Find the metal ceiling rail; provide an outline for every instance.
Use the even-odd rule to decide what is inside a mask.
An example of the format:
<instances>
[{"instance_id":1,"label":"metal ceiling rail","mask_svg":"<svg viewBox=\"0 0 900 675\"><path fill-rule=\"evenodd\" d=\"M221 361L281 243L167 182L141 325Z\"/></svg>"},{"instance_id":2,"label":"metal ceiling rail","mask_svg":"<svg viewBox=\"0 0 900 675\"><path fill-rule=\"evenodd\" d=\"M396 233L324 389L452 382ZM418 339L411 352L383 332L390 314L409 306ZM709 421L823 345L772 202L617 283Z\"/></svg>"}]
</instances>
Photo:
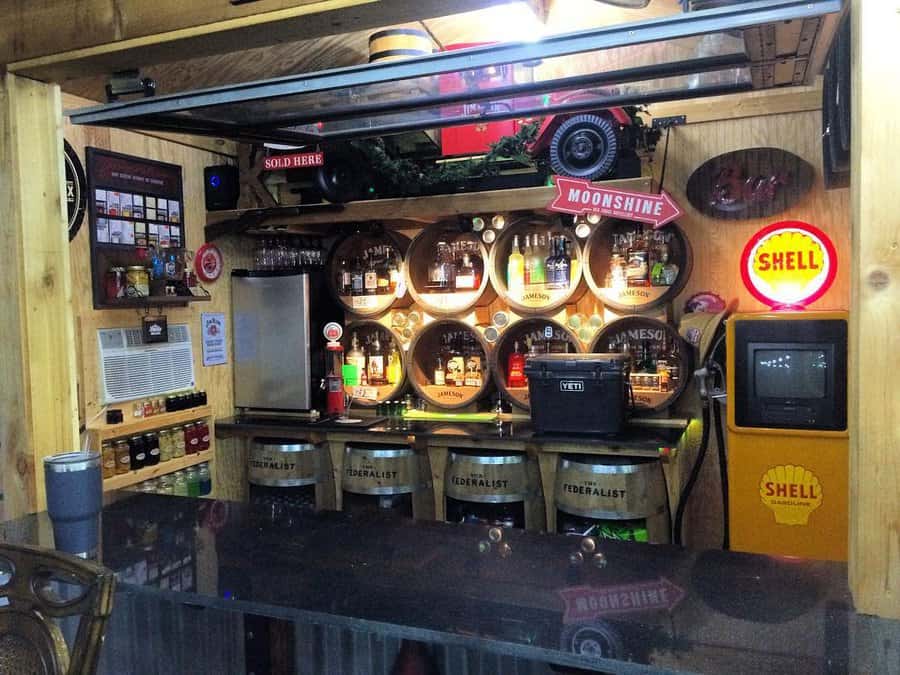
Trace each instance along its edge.
<instances>
[{"instance_id":1,"label":"metal ceiling rail","mask_svg":"<svg viewBox=\"0 0 900 675\"><path fill-rule=\"evenodd\" d=\"M67 112L74 124L89 124L130 128L170 128L177 118L182 130L193 133L310 141L316 135L261 127L273 124L272 120L261 120L259 125L210 120L192 111L295 96L362 88L366 86L484 68L501 64L522 63L578 54L748 28L753 26L813 18L841 12L844 0L752 0L723 7L549 37L533 43L507 43L439 53L403 61L393 61L334 69L137 100L119 102ZM327 106L316 114L318 121L330 121ZM545 92L559 87L549 80L539 83ZM681 75L693 74L690 62L684 62L688 70ZM410 110L421 106L421 101L412 100ZM647 80L636 71L634 80ZM402 103L394 111L403 111ZM646 66L649 73L656 66Z\"/></svg>"}]
</instances>

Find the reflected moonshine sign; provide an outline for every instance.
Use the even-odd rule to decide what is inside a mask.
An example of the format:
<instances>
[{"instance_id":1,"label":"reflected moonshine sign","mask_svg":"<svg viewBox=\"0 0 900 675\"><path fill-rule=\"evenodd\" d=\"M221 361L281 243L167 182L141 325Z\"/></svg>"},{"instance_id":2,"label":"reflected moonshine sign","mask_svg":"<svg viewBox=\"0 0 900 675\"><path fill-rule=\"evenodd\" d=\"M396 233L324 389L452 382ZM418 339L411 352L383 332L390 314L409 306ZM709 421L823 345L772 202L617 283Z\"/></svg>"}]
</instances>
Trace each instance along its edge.
<instances>
[{"instance_id":1,"label":"reflected moonshine sign","mask_svg":"<svg viewBox=\"0 0 900 675\"><path fill-rule=\"evenodd\" d=\"M803 307L822 297L834 281L837 269L837 257L834 245L825 233L812 225L799 221L783 221L771 225L757 232L746 245L741 256L741 271L743 282L754 297L773 308Z\"/></svg>"}]
</instances>

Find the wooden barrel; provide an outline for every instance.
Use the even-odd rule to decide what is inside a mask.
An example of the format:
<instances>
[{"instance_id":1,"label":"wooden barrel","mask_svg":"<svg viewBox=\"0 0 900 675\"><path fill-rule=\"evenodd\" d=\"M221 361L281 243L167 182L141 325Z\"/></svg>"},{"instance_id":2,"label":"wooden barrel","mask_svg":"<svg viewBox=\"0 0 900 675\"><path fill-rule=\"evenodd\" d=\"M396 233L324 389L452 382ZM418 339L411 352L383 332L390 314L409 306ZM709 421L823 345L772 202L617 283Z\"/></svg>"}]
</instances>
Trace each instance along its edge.
<instances>
[{"instance_id":1,"label":"wooden barrel","mask_svg":"<svg viewBox=\"0 0 900 675\"><path fill-rule=\"evenodd\" d=\"M563 513L594 521L645 521L634 525L638 528L645 527L650 543L668 543L669 522L666 486L660 460L653 458L598 456L593 455L560 455L555 486L555 506ZM560 521L565 519L558 518L558 530L563 531L564 527Z\"/></svg>"},{"instance_id":2,"label":"wooden barrel","mask_svg":"<svg viewBox=\"0 0 900 675\"><path fill-rule=\"evenodd\" d=\"M440 319L424 326L411 342L407 356L407 379L420 397L435 407L446 409L458 409L471 405L486 393L490 382L489 346L478 330L461 321L453 319ZM463 385L456 384L457 379L448 379L447 373L451 367L444 346L444 335L465 337L474 352L464 357L453 357L457 370L461 360L465 371ZM435 382L434 372L438 355L442 359L445 375L444 385ZM480 374L480 385L476 378Z\"/></svg>"},{"instance_id":3,"label":"wooden barrel","mask_svg":"<svg viewBox=\"0 0 900 675\"><path fill-rule=\"evenodd\" d=\"M409 239L401 234L389 231L377 233L355 233L343 237L332 246L326 266L326 277L329 290L340 306L346 311L362 317L371 317L381 315L392 306L409 304L408 300L404 303L407 294L404 270L405 264L404 258L409 245ZM372 259L376 285L376 293L365 293L365 276L368 266L363 262L367 259ZM362 273L362 292L353 289L353 280ZM362 269L356 270L357 262Z\"/></svg>"},{"instance_id":4,"label":"wooden barrel","mask_svg":"<svg viewBox=\"0 0 900 675\"><path fill-rule=\"evenodd\" d=\"M691 273L693 258L689 241L680 227L673 223L656 230L649 225L624 220L606 219L596 225L586 243L584 273L587 285L606 307L618 312L643 311L658 307L673 300L683 289Z\"/></svg>"},{"instance_id":5,"label":"wooden barrel","mask_svg":"<svg viewBox=\"0 0 900 675\"><path fill-rule=\"evenodd\" d=\"M529 495L528 476L526 468L527 457L524 453L506 452L474 452L455 450L449 453L448 463L445 480L445 493L447 497L462 501L496 504L516 502L524 502Z\"/></svg>"},{"instance_id":6,"label":"wooden barrel","mask_svg":"<svg viewBox=\"0 0 900 675\"><path fill-rule=\"evenodd\" d=\"M412 240L407 252L405 270L408 293L428 313L434 315L456 315L466 313L477 305L487 305L496 295L490 285L488 267L489 254L484 244L475 233L462 233L455 220L435 224L425 228ZM474 284L468 275L463 276L457 272L455 279L446 280L447 287L442 288L434 274L430 274L441 241L449 247L458 249L450 254L459 264L455 267L462 268L462 255L468 255L474 271Z\"/></svg>"},{"instance_id":7,"label":"wooden barrel","mask_svg":"<svg viewBox=\"0 0 900 675\"><path fill-rule=\"evenodd\" d=\"M248 466L248 480L250 484L272 487L292 487L312 485L317 482L316 462L318 446L301 440L257 438L251 444Z\"/></svg>"},{"instance_id":8,"label":"wooden barrel","mask_svg":"<svg viewBox=\"0 0 900 675\"><path fill-rule=\"evenodd\" d=\"M369 35L369 59L370 63L408 58L430 54L433 50L433 43L428 33L423 30L411 28L388 28Z\"/></svg>"},{"instance_id":9,"label":"wooden barrel","mask_svg":"<svg viewBox=\"0 0 900 675\"><path fill-rule=\"evenodd\" d=\"M528 386L522 387L510 387L508 383L508 362L517 341L521 351L527 354L528 350L527 340L532 339L537 347L536 351L540 353L583 353L582 343L571 330L554 320L538 318L528 318L516 322L505 329L496 342L490 358L492 372L496 385L513 404L524 409L530 409L530 398Z\"/></svg>"},{"instance_id":10,"label":"wooden barrel","mask_svg":"<svg viewBox=\"0 0 900 675\"><path fill-rule=\"evenodd\" d=\"M520 314L542 314L553 312L568 303L575 302L585 289L582 283L583 252L571 229L563 229L558 218L547 219L534 216L516 220L505 227L492 247L489 268L492 285L499 297ZM545 242L538 247L543 251L537 255L545 261L550 254L548 249L550 237L564 235L569 243L570 271L568 286L555 287L545 281L526 284L521 293L511 293L508 284L508 263L514 238L518 237L520 252L525 253L525 237L538 237L539 242ZM547 279L546 272L542 278Z\"/></svg>"},{"instance_id":11,"label":"wooden barrel","mask_svg":"<svg viewBox=\"0 0 900 675\"><path fill-rule=\"evenodd\" d=\"M361 348L365 347L377 333L383 351L382 358L384 370L386 374L390 361L390 341L397 347L396 352L399 359L399 377L394 381L370 381L366 384L352 381L346 367L344 373L344 388L346 393L354 398L353 405L364 407L373 407L382 401L393 400L400 397L406 385L406 354L401 336L391 328L374 320L368 319L351 322L346 326L341 341L344 351L345 365L350 361L353 334L356 334ZM370 358L365 366L369 368L372 364Z\"/></svg>"},{"instance_id":12,"label":"wooden barrel","mask_svg":"<svg viewBox=\"0 0 900 675\"><path fill-rule=\"evenodd\" d=\"M629 377L635 410L654 411L661 410L673 404L682 393L692 372L691 351L674 326L658 320L639 316L628 316L608 323L597 334L590 348L590 353L629 353L631 357Z\"/></svg>"},{"instance_id":13,"label":"wooden barrel","mask_svg":"<svg viewBox=\"0 0 900 675\"><path fill-rule=\"evenodd\" d=\"M346 444L342 480L342 489L347 492L366 495L388 495L407 494L416 491L419 483L416 454L410 446L396 446L362 443Z\"/></svg>"}]
</instances>

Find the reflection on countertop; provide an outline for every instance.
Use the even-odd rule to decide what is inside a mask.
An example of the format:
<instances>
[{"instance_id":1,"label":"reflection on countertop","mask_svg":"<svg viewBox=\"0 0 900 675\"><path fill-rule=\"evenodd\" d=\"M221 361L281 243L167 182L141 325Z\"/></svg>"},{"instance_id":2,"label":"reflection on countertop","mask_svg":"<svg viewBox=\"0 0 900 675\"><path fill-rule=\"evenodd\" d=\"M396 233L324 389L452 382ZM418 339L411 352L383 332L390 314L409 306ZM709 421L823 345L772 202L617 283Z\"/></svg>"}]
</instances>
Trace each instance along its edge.
<instances>
[{"instance_id":1,"label":"reflection on countertop","mask_svg":"<svg viewBox=\"0 0 900 675\"><path fill-rule=\"evenodd\" d=\"M848 672L849 647L857 617L852 611L844 564L794 560L718 551L692 552L675 547L612 541L390 517L255 506L229 502L139 494L111 503L103 511L102 562L117 572L121 588L140 593L167 594L193 604L316 623L434 643L464 645L546 663L623 673L623 664L650 666L654 671L804 673ZM44 513L0 525L0 536L11 542L40 543L38 534L49 530Z\"/></svg>"}]
</instances>

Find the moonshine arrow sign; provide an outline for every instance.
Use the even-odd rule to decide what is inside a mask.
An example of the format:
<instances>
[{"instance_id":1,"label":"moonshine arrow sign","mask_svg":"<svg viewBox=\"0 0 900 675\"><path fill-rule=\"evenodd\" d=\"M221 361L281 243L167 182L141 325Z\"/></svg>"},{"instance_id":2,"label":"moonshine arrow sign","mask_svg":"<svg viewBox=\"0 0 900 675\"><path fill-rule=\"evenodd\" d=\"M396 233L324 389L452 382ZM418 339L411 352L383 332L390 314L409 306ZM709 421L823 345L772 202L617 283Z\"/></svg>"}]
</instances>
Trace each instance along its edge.
<instances>
[{"instance_id":1,"label":"moonshine arrow sign","mask_svg":"<svg viewBox=\"0 0 900 675\"><path fill-rule=\"evenodd\" d=\"M684 589L661 577L656 580L630 584L599 587L587 586L565 588L558 591L565 604L563 624L581 623L605 616L639 612L658 611L671 611L686 595Z\"/></svg>"},{"instance_id":2,"label":"moonshine arrow sign","mask_svg":"<svg viewBox=\"0 0 900 675\"><path fill-rule=\"evenodd\" d=\"M659 194L653 194L599 187L586 180L556 176L557 195L547 210L575 215L596 214L651 224L657 230L682 215L683 211L665 190Z\"/></svg>"}]
</instances>

